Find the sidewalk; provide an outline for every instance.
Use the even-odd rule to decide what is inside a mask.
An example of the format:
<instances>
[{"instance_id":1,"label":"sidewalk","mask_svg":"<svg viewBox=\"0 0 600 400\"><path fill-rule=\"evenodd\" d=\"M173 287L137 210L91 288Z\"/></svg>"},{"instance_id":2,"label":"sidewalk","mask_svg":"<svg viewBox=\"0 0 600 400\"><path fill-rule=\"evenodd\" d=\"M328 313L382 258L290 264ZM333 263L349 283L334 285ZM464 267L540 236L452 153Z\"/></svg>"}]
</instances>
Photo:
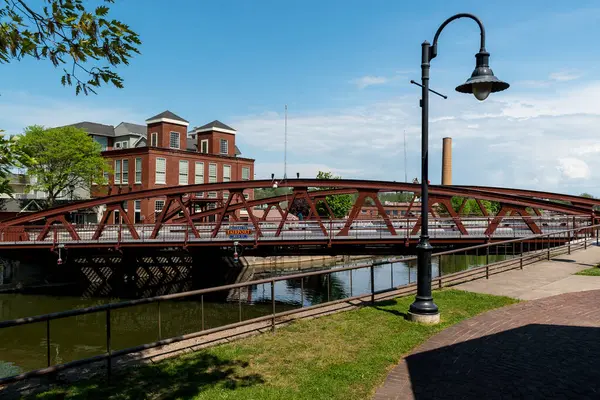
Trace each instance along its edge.
<instances>
[{"instance_id":1,"label":"sidewalk","mask_svg":"<svg viewBox=\"0 0 600 400\"><path fill-rule=\"evenodd\" d=\"M528 266L523 270L511 271L456 286L457 289L513 297L529 301L485 313L455 325L437 334L400 361L390 372L384 383L376 392L373 400L406 399L482 399L519 398L536 399L559 398L600 398L600 340L600 277L571 275L577 272L597 265L600 261L600 247L592 246L586 249Z\"/></svg>"},{"instance_id":2,"label":"sidewalk","mask_svg":"<svg viewBox=\"0 0 600 400\"><path fill-rule=\"evenodd\" d=\"M522 270L514 270L490 276L490 279L480 279L455 286L456 289L481 293L506 296L526 300L532 300L560 294L590 290L600 290L600 277L572 275L579 271L593 267L600 262L600 247L591 244L587 250L574 251L571 255L564 254L552 259L527 266Z\"/></svg>"}]
</instances>

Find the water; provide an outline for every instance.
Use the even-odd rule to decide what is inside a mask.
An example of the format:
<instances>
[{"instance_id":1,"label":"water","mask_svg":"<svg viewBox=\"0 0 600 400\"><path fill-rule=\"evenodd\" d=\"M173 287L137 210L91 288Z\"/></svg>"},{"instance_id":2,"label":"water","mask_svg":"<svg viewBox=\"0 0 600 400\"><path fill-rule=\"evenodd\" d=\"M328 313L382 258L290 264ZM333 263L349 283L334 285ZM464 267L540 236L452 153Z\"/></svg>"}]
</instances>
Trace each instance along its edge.
<instances>
[{"instance_id":1,"label":"water","mask_svg":"<svg viewBox=\"0 0 600 400\"><path fill-rule=\"evenodd\" d=\"M161 302L160 307L161 322L159 330L157 304L148 304L111 311L112 351L188 333L267 315L271 313L271 284L264 284L218 294L210 297ZM371 288L369 267L361 270L335 272L325 275L307 277L303 279L284 280L275 283L276 312L307 306L370 292ZM54 365L104 353L106 349L106 314L102 312L55 320L50 322L50 364ZM46 322L0 329L0 377L41 368L47 366ZM0 321L98 305L118 301L118 299L12 294L0 294ZM374 269L375 291L383 290L416 281L416 269L413 262L382 265ZM485 264L485 256L463 256L442 256L442 271L444 275ZM432 259L433 278L439 275L439 257ZM490 262L499 261L505 257L501 256L490 256ZM259 278L268 277L268 274L262 274Z\"/></svg>"}]
</instances>

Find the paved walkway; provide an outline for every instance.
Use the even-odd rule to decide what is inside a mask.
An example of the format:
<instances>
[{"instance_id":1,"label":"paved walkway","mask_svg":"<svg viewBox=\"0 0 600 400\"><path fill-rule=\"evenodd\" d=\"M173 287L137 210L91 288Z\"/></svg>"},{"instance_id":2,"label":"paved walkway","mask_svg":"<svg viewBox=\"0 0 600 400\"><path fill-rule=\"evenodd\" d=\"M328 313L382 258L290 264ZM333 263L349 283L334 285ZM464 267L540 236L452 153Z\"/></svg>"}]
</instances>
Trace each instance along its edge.
<instances>
[{"instance_id":1,"label":"paved walkway","mask_svg":"<svg viewBox=\"0 0 600 400\"><path fill-rule=\"evenodd\" d=\"M569 255L561 255L549 261L543 261L527 266L522 270L518 269L490 276L490 279L481 279L458 285L454 288L468 291L507 296L524 300L531 300L566 293L600 289L600 277L580 276L572 275L578 271L590 268L600 263L600 248L594 245L585 250L578 250Z\"/></svg>"},{"instance_id":2,"label":"paved walkway","mask_svg":"<svg viewBox=\"0 0 600 400\"><path fill-rule=\"evenodd\" d=\"M584 292L571 293L525 302L488 312L457 324L437 334L403 360L389 374L383 386L379 388L374 399L552 399L600 399L600 290Z\"/></svg>"},{"instance_id":3,"label":"paved walkway","mask_svg":"<svg viewBox=\"0 0 600 400\"><path fill-rule=\"evenodd\" d=\"M600 261L600 247L593 246L585 250L528 266L523 270L515 270L459 285L459 289L531 300L483 314L462 322L437 334L415 350L395 367L374 396L374 400L395 399L548 399L561 398L600 399L600 277L574 276L576 272L597 265Z\"/></svg>"}]
</instances>

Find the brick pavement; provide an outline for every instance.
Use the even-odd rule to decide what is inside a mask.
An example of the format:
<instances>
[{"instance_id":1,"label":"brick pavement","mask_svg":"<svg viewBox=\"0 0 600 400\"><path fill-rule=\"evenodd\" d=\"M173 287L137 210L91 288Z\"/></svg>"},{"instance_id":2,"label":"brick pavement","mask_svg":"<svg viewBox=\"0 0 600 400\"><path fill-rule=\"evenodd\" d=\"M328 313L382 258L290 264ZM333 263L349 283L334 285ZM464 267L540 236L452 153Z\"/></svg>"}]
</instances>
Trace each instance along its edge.
<instances>
[{"instance_id":1,"label":"brick pavement","mask_svg":"<svg viewBox=\"0 0 600 400\"><path fill-rule=\"evenodd\" d=\"M482 314L453 326L434 336L401 361L390 373L385 382L376 392L374 400L401 399L551 399L557 398L600 399L600 290L569 293L521 303Z\"/></svg>"}]
</instances>

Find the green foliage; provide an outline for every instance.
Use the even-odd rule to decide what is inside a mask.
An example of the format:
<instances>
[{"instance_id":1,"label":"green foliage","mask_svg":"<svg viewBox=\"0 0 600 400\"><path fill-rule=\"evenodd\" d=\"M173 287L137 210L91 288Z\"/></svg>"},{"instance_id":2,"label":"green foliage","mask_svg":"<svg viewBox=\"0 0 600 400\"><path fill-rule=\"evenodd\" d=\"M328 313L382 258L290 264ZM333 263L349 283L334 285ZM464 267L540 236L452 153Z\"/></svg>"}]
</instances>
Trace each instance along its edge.
<instances>
[{"instance_id":1,"label":"green foliage","mask_svg":"<svg viewBox=\"0 0 600 400\"><path fill-rule=\"evenodd\" d=\"M473 216L482 216L483 214L480 208L475 199L468 199L462 211L462 215ZM481 203L490 214L493 215L497 214L500 209L500 205L498 202L494 202L486 200L481 200ZM458 212L463 201L464 197L453 197L451 201L453 209Z\"/></svg>"},{"instance_id":2,"label":"green foliage","mask_svg":"<svg viewBox=\"0 0 600 400\"><path fill-rule=\"evenodd\" d=\"M349 194L343 195L334 195L326 196L326 201L335 218L341 218L345 217L352 206L354 202L353 196ZM335 176L330 172L319 171L316 178L319 179L342 179L339 176ZM319 202L316 208L319 215L329 217L329 212L323 202ZM326 190L331 188L318 188L321 190Z\"/></svg>"},{"instance_id":3,"label":"green foliage","mask_svg":"<svg viewBox=\"0 0 600 400\"><path fill-rule=\"evenodd\" d=\"M378 196L380 200L382 203L386 201L395 202L409 202L411 201L413 197L413 193L399 192L401 193L380 193Z\"/></svg>"},{"instance_id":4,"label":"green foliage","mask_svg":"<svg viewBox=\"0 0 600 400\"><path fill-rule=\"evenodd\" d=\"M29 168L29 174L37 178L37 183L30 188L48 192L48 207L53 206L60 192L71 187L76 188L89 189L92 182L103 184L107 183L103 177L103 172L110 172L110 167L101 154L101 146L97 143L83 130L73 127L65 127L46 129L40 126L31 126L25 129L25 133L18 142L22 151L31 155L35 155L36 163Z\"/></svg>"},{"instance_id":5,"label":"green foliage","mask_svg":"<svg viewBox=\"0 0 600 400\"><path fill-rule=\"evenodd\" d=\"M33 164L33 160L29 155L22 151L18 144L19 136L14 136L10 138L5 138L0 129L0 194L11 194L12 190L9 184L10 180L10 169L16 167L27 167Z\"/></svg>"},{"instance_id":6,"label":"green foliage","mask_svg":"<svg viewBox=\"0 0 600 400\"><path fill-rule=\"evenodd\" d=\"M292 190L291 188L260 188L258 189L254 189L254 198L258 200L258 199L262 199L272 197L288 194L291 194Z\"/></svg>"},{"instance_id":7,"label":"green foliage","mask_svg":"<svg viewBox=\"0 0 600 400\"><path fill-rule=\"evenodd\" d=\"M30 57L40 60L49 60L54 67L63 66L62 86L75 84L75 92L87 94L104 84L111 84L118 88L123 88L123 79L111 68L121 64L129 64L129 59L135 54L139 54L138 47L141 43L138 35L125 24L117 20L107 18L109 10L108 4L112 4L114 0L100 1L101 5L92 10L86 9L83 0L44 0L35 2L22 0L4 0L5 6L0 8L0 63L8 63L12 60L19 60ZM79 79L80 72L88 76L84 78Z\"/></svg>"},{"instance_id":8,"label":"green foliage","mask_svg":"<svg viewBox=\"0 0 600 400\"><path fill-rule=\"evenodd\" d=\"M591 276L595 276L600 277L600 265L597 265L597 266L587 269L578 272L574 275Z\"/></svg>"},{"instance_id":9,"label":"green foliage","mask_svg":"<svg viewBox=\"0 0 600 400\"><path fill-rule=\"evenodd\" d=\"M588 193L585 192L579 195L581 197L592 199L594 199L594 196Z\"/></svg>"}]
</instances>

